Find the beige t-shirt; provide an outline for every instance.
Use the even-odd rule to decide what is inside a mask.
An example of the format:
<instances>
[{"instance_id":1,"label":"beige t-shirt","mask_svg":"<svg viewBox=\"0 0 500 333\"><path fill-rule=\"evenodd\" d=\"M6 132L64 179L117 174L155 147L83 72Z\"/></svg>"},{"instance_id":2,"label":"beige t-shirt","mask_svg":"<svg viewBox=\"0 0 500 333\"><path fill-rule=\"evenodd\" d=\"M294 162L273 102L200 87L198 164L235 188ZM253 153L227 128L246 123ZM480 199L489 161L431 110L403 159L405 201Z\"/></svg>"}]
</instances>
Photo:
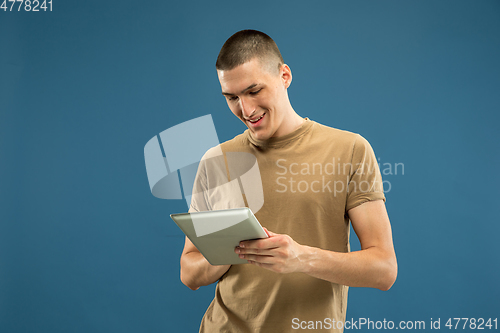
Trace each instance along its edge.
<instances>
[{"instance_id":1,"label":"beige t-shirt","mask_svg":"<svg viewBox=\"0 0 500 333\"><path fill-rule=\"evenodd\" d=\"M281 234L287 234L300 244L338 252L349 252L349 225L348 210L370 200L385 200L380 172L373 150L367 141L357 134L324 126L306 118L302 126L290 134L263 142L255 140L247 131L220 145L225 157L228 152L244 152L253 154L256 158L262 181L264 201L262 207L255 214L260 223L270 231ZM201 323L200 332L290 332L300 327L307 328L313 323L318 332L342 332L335 328L337 321L345 322L348 287L318 279L302 273L279 274L253 265L234 265L222 276L217 285L215 297L206 312ZM231 197L221 197L220 192L207 190L213 170L207 170L207 165L201 162L193 192L204 192L204 196L192 196L191 211L233 208L244 205ZM221 174L229 178L231 173L222 170Z\"/></svg>"}]
</instances>

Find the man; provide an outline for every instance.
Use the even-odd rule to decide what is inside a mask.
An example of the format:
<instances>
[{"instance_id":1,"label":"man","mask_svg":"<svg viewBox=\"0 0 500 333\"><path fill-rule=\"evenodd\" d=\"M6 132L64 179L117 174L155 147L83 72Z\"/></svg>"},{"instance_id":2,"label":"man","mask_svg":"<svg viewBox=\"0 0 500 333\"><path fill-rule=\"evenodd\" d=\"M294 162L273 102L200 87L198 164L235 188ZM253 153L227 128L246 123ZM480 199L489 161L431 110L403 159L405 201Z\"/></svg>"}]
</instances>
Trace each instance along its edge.
<instances>
[{"instance_id":1,"label":"man","mask_svg":"<svg viewBox=\"0 0 500 333\"><path fill-rule=\"evenodd\" d=\"M284 62L274 41L264 33L245 29L231 36L221 49L216 65L221 88L230 109L248 128L244 133L220 145L223 152L245 152L255 155L260 169L264 191L264 205L255 215L268 232L269 238L242 242L234 251L248 261L249 265L233 265L211 266L187 237L181 259L181 281L193 290L218 281L215 297L202 320L200 332L288 332L294 329L310 329L312 324L319 331L341 331L346 314L347 286L370 287L388 291L397 277L397 266L380 174L373 151L367 141L357 134L328 127L299 116L291 106L287 92L292 80L291 70ZM231 208L231 198L218 198L214 200L208 195L198 199L193 198L190 211ZM349 220L361 243L361 251L349 252ZM199 169L195 187L206 185L205 172Z\"/></svg>"}]
</instances>

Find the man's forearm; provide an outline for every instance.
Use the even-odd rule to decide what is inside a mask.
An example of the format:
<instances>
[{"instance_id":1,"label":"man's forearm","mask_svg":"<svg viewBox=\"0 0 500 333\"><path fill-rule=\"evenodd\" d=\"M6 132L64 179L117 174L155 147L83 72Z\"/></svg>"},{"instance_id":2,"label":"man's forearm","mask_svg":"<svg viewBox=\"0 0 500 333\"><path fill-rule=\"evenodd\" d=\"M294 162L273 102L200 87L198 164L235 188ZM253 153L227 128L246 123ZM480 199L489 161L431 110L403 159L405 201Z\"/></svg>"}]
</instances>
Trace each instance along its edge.
<instances>
[{"instance_id":1,"label":"man's forearm","mask_svg":"<svg viewBox=\"0 0 500 333\"><path fill-rule=\"evenodd\" d=\"M349 216L353 227L359 239L362 250L354 252L345 253L335 252L298 244L287 234L277 234L268 230L269 238L256 240L242 241L235 250L242 259L246 259L250 263L270 270L279 273L302 272L314 277L334 283L357 287L371 287L387 291L395 281L397 274L397 262L392 239L392 233L384 202L380 200L367 202L349 210Z\"/></svg>"},{"instance_id":2,"label":"man's forearm","mask_svg":"<svg viewBox=\"0 0 500 333\"><path fill-rule=\"evenodd\" d=\"M311 276L335 283L356 287L370 287L384 290L388 290L395 281L397 274L397 263L395 255L390 254L374 247L358 251L346 253L334 252L312 247L304 246L304 251L298 258L301 263L299 270Z\"/></svg>"},{"instance_id":3,"label":"man's forearm","mask_svg":"<svg viewBox=\"0 0 500 333\"><path fill-rule=\"evenodd\" d=\"M210 264L201 253L194 251L193 252L185 253L181 256L181 281L192 290L197 290L199 287L211 284L217 281L229 269L231 265L219 265L215 266Z\"/></svg>"}]
</instances>

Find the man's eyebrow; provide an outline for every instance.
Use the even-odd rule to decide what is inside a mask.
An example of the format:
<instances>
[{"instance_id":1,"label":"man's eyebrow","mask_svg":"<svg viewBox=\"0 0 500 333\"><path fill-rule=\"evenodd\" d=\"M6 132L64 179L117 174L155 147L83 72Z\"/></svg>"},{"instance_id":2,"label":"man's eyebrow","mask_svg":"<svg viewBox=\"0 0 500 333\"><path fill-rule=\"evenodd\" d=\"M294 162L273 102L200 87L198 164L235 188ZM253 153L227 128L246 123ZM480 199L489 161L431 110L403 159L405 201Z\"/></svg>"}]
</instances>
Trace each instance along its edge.
<instances>
[{"instance_id":1,"label":"man's eyebrow","mask_svg":"<svg viewBox=\"0 0 500 333\"><path fill-rule=\"evenodd\" d=\"M242 89L241 94L243 94L247 91L257 86L259 84L254 83L243 90ZM225 92L222 92L223 95L228 96L234 96L234 94Z\"/></svg>"}]
</instances>

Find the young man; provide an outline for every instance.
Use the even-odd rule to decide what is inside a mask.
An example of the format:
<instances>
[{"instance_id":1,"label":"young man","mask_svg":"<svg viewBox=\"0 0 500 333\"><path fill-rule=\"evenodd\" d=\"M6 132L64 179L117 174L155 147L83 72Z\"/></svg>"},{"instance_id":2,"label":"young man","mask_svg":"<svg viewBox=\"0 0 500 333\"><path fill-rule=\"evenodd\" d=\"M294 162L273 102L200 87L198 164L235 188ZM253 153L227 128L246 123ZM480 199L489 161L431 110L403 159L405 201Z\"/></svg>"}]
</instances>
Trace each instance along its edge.
<instances>
[{"instance_id":1,"label":"young man","mask_svg":"<svg viewBox=\"0 0 500 333\"><path fill-rule=\"evenodd\" d=\"M291 106L287 93L292 80L291 70L284 62L274 41L264 33L246 29L231 36L221 49L216 65L221 88L230 109L248 128L244 133L220 145L223 152L246 152L255 156L259 165L264 191L264 205L255 215L268 232L270 238L242 242L235 250L249 265L211 266L187 238L181 258L181 281L193 290L218 281L216 295L202 321L200 332L283 332L314 327L320 331L341 331L345 320L348 286L369 287L388 290L396 279L397 269L390 224L386 210L381 178L375 156L368 142L359 135L325 126L298 115ZM232 208L230 198L210 202L210 195L201 199L193 197L191 211L207 210L211 207ZM360 241L362 250L349 253L349 220ZM202 183L200 174L205 172L198 171L197 183Z\"/></svg>"}]
</instances>

